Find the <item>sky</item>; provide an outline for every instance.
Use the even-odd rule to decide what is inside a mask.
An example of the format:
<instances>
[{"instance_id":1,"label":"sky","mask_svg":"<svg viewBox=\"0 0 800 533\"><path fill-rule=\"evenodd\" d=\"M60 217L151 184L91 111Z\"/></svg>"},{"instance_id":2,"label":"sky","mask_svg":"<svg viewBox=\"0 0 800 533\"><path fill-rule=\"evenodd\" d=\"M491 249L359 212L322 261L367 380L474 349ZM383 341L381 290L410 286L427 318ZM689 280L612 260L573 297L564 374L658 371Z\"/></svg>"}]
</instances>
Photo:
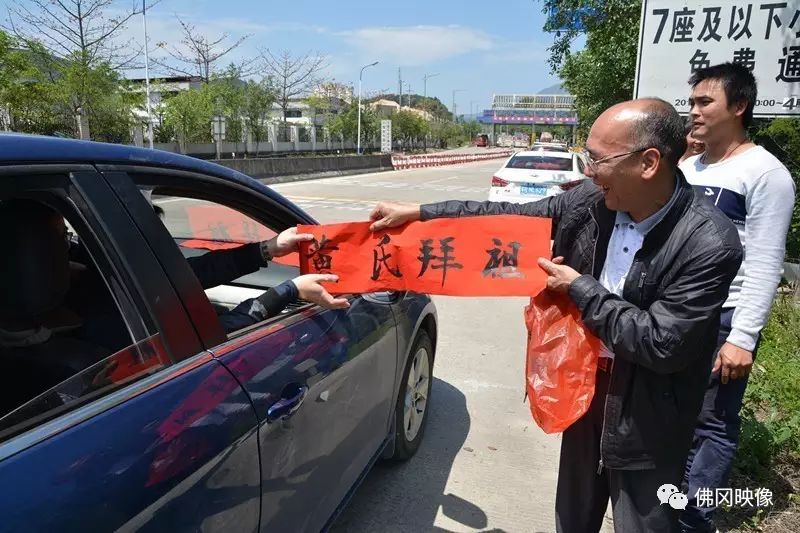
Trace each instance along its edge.
<instances>
[{"instance_id":1,"label":"sky","mask_svg":"<svg viewBox=\"0 0 800 533\"><path fill-rule=\"evenodd\" d=\"M423 75L439 74L428 79L427 92L451 107L453 89L459 89L456 98L459 114L489 107L494 93L535 93L559 81L549 72L547 49L554 36L543 32L544 17L540 0L506 0L499 2L468 0L408 0L388 3L360 0L286 0L278 2L271 0L163 0L146 13L151 55L159 53L155 43L178 43L181 37L177 16L196 27L197 31L212 40L227 32L234 39L248 35L247 41L230 55L231 59L257 54L259 49L287 50L294 54L318 53L326 57L326 76L357 87L359 71L363 65L379 60L378 66L364 70L363 94L381 91L396 93L398 89L398 67L413 93L423 94ZM141 17L130 20L124 36L143 42ZM127 6L131 0L120 0L115 6ZM129 76L143 76L143 71L134 71Z\"/></svg>"}]
</instances>

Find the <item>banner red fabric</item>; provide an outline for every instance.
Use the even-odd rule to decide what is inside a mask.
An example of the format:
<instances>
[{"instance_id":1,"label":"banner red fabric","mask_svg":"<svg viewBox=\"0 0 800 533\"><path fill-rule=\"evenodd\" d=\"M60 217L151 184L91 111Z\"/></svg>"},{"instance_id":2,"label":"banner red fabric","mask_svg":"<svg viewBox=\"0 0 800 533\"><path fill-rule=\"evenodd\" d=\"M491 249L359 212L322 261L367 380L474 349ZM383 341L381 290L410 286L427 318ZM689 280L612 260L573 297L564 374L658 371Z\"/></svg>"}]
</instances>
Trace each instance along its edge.
<instances>
[{"instance_id":1,"label":"banner red fabric","mask_svg":"<svg viewBox=\"0 0 800 533\"><path fill-rule=\"evenodd\" d=\"M314 234L315 240L300 246L300 265L302 273L333 273L339 275L339 282L327 286L335 294L372 292L386 290L409 291L431 294L469 296L530 296L538 294L546 285L546 273L536 264L539 257L550 258L551 219L520 216L484 216L464 218L447 218L411 223L401 227L378 232L370 232L370 222L364 222L298 227L298 232Z\"/></svg>"}]
</instances>

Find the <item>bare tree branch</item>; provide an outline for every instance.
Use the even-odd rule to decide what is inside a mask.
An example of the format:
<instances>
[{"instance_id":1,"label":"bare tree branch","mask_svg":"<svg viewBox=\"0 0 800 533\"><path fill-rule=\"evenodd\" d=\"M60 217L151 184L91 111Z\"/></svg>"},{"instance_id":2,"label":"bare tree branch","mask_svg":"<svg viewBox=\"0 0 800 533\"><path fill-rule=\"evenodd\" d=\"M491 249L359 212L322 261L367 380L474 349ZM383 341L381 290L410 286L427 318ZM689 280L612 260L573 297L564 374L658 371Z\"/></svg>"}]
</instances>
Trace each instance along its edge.
<instances>
[{"instance_id":1,"label":"bare tree branch","mask_svg":"<svg viewBox=\"0 0 800 533\"><path fill-rule=\"evenodd\" d=\"M9 13L7 29L24 43L37 42L56 57L77 59L90 66L104 61L115 69L129 67L138 56L140 51L133 41L119 42L117 38L131 18L141 13L141 4L136 0L28 0L24 6L21 0L13 0ZM148 10L162 0L151 0L146 6ZM121 11L118 16L109 16L107 11ZM123 8L120 4L129 3L129 8Z\"/></svg>"},{"instance_id":2,"label":"bare tree branch","mask_svg":"<svg viewBox=\"0 0 800 533\"><path fill-rule=\"evenodd\" d=\"M224 33L215 39L210 39L199 33L193 25L176 16L183 35L179 46L170 46L165 43L157 44L174 61L170 61L166 58L154 58L153 62L166 70L169 74L192 75L201 77L205 82L209 82L213 75L217 73L219 61L237 48L251 36L249 35L242 36L230 44L224 44L230 37L229 33ZM245 59L234 65L240 75L246 75L246 71L254 63L255 59Z\"/></svg>"},{"instance_id":3,"label":"bare tree branch","mask_svg":"<svg viewBox=\"0 0 800 533\"><path fill-rule=\"evenodd\" d=\"M277 96L277 101L283 112L283 119L285 123L288 107L291 99L305 96L309 93L323 81L321 73L328 65L325 57L318 54L307 53L302 56L294 57L289 51L285 50L275 55L268 49L263 49L260 53L266 76L273 79Z\"/></svg>"}]
</instances>

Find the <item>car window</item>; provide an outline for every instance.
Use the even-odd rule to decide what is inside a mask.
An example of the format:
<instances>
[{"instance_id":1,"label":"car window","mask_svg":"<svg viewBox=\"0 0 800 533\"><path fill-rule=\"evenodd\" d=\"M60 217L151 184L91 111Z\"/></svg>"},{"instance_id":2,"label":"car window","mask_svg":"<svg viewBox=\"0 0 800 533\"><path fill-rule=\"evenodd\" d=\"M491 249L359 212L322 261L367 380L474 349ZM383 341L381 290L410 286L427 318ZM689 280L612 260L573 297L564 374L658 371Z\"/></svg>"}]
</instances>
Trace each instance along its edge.
<instances>
[{"instance_id":1,"label":"car window","mask_svg":"<svg viewBox=\"0 0 800 533\"><path fill-rule=\"evenodd\" d=\"M565 158L545 156L515 156L507 163L507 168L538 170L572 171L572 162L571 158Z\"/></svg>"},{"instance_id":2,"label":"car window","mask_svg":"<svg viewBox=\"0 0 800 533\"><path fill-rule=\"evenodd\" d=\"M143 189L151 201L157 214L177 244L183 248L209 251L214 250L234 249L246 244L262 242L276 235L275 231L245 215L224 205L201 199L147 193L148 189Z\"/></svg>"},{"instance_id":3,"label":"car window","mask_svg":"<svg viewBox=\"0 0 800 533\"><path fill-rule=\"evenodd\" d=\"M149 338L127 347L67 378L0 418L0 442L117 390L127 385L157 372L170 365L170 359L158 333Z\"/></svg>"},{"instance_id":4,"label":"car window","mask_svg":"<svg viewBox=\"0 0 800 533\"><path fill-rule=\"evenodd\" d=\"M139 189L151 202L156 213L200 283L224 330L230 337L272 318L250 312L255 299L260 302L268 291L299 275L299 259L295 253L265 262L261 251L261 243L275 236L280 228L273 228L225 204L196 197L188 191L184 195L171 188L168 195L161 193L157 187L144 186ZM309 304L298 300L284 308L282 314L291 313Z\"/></svg>"},{"instance_id":5,"label":"car window","mask_svg":"<svg viewBox=\"0 0 800 533\"><path fill-rule=\"evenodd\" d=\"M121 285L114 273L99 267L98 246L77 209L66 199L51 194L29 195L25 197L3 196L0 200L0 220L7 234L2 262L3 277L0 304L0 364L3 368L0 378L0 440L80 405L90 396L97 397L139 378L137 371L122 378L118 373L103 386L91 390L74 386L76 378L91 368L109 367L115 359L114 354L124 353L136 344L124 316L132 316L131 309L121 310L121 304L111 287ZM157 365L148 365L148 372L156 370Z\"/></svg>"}]
</instances>

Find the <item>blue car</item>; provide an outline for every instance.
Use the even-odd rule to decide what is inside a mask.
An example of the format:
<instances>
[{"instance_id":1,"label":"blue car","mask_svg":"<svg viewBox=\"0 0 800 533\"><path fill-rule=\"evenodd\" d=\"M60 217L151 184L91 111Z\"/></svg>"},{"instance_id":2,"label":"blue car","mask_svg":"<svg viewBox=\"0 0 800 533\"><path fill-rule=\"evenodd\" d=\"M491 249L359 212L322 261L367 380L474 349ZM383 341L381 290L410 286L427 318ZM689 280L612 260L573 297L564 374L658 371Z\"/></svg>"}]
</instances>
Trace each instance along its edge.
<instances>
[{"instance_id":1,"label":"blue car","mask_svg":"<svg viewBox=\"0 0 800 533\"><path fill-rule=\"evenodd\" d=\"M314 532L327 529L373 464L380 459L401 460L413 456L423 438L430 397L437 332L436 311L428 296L391 292L347 296L351 306L345 310L328 310L296 300L279 315L230 331L220 320L240 303L298 275L297 260L252 268L245 258L252 245L296 224L316 224L310 216L262 183L219 165L169 153L116 145L3 133L0 137L0 223L4 237L0 279L0 531L233 531Z\"/></svg>"}]
</instances>

